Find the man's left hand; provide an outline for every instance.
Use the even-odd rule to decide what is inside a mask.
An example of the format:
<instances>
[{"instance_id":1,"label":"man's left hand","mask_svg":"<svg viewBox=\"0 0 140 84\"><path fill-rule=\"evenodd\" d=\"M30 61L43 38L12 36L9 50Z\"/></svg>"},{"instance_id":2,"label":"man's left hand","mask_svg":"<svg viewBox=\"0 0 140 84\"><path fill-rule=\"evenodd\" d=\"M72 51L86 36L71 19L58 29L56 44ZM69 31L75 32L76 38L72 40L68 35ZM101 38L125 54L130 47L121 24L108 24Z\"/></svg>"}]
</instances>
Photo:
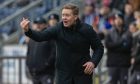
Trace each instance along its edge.
<instances>
[{"instance_id":1,"label":"man's left hand","mask_svg":"<svg viewBox=\"0 0 140 84\"><path fill-rule=\"evenodd\" d=\"M85 74L90 74L88 75L92 74L93 71L95 66L94 63L90 62L87 62L82 66L85 67L85 71L84 69Z\"/></svg>"}]
</instances>

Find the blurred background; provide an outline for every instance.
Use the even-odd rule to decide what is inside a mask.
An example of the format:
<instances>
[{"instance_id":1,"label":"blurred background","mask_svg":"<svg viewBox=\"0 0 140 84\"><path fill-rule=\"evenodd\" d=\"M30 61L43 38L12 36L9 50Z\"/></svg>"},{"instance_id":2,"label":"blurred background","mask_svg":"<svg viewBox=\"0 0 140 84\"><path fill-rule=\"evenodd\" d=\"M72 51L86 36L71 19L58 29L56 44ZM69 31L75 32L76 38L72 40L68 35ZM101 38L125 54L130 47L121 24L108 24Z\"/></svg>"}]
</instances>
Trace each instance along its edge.
<instances>
[{"instance_id":1,"label":"blurred background","mask_svg":"<svg viewBox=\"0 0 140 84\"><path fill-rule=\"evenodd\" d=\"M27 40L22 31L19 24L23 17L28 18L33 22L34 18L38 17L42 17L45 18L48 23L46 24L50 24L49 23L50 18L47 18L52 14L56 13L54 14L60 15L62 6L67 3L73 3L80 7L80 17L82 21L93 26L93 28L99 35L103 43L105 43L105 39L108 34L106 33L111 30L115 23L114 22L116 16L114 15L118 14L119 17L123 19L123 26L125 31L130 31L131 33L135 32L136 26L138 31L140 28L140 0L0 0L0 84L32 84L32 81L26 76L27 74L25 60L26 62L27 44L28 40ZM109 84L108 81L110 80L110 76L108 74L109 72L107 64L108 55L107 54L107 50L109 49L105 48L105 52L103 58L100 63L98 67L96 68L93 79L94 79L94 84ZM137 24L133 26L132 23L133 23ZM128 60L131 61L131 59Z\"/></svg>"}]
</instances>

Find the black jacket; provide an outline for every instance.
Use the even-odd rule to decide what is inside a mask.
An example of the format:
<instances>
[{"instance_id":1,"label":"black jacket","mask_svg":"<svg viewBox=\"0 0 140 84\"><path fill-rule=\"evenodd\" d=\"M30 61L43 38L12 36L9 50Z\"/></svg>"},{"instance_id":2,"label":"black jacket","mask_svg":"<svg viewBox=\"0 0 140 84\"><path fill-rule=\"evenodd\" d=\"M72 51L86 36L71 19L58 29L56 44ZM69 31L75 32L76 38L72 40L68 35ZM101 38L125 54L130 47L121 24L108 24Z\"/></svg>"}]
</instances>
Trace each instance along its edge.
<instances>
[{"instance_id":1,"label":"black jacket","mask_svg":"<svg viewBox=\"0 0 140 84\"><path fill-rule=\"evenodd\" d=\"M28 44L27 58L26 63L29 70L31 74L33 73L40 74L40 75L45 73L48 74L52 74L52 75L54 74L55 66L55 58L56 54L55 51L56 53L55 47L55 43L52 41L37 42L31 39L30 40Z\"/></svg>"},{"instance_id":2,"label":"black jacket","mask_svg":"<svg viewBox=\"0 0 140 84\"><path fill-rule=\"evenodd\" d=\"M133 39L133 45L132 52L132 56L135 60L134 66L134 70L140 71L140 31L139 31L135 33L134 32Z\"/></svg>"},{"instance_id":3,"label":"black jacket","mask_svg":"<svg viewBox=\"0 0 140 84\"><path fill-rule=\"evenodd\" d=\"M82 21L77 20L76 24L72 26L70 27L72 28L66 28L64 27L62 22L58 23L57 25L52 28L49 28L47 29L43 32L37 32L30 29L29 30L29 31L25 33L28 36L33 39L37 41L46 41L52 39L56 40L56 46L57 44L56 50L57 48L56 65L56 69L62 71L64 71L70 73L84 73L83 70L84 72L83 64L87 62L87 61L91 61L97 66L103 55L103 51L104 49L102 44L99 38L95 32L92 27L87 24L83 23L80 22ZM94 52L92 58L90 56L90 51L89 53L90 45Z\"/></svg>"},{"instance_id":4,"label":"black jacket","mask_svg":"<svg viewBox=\"0 0 140 84\"><path fill-rule=\"evenodd\" d=\"M131 54L132 42L132 37L130 33L128 32L121 31L123 32L120 33L118 32L116 28L114 28L110 31L109 31L108 35L106 37L105 42L107 50L107 57L108 55L107 60L107 66L110 67L129 67L130 65Z\"/></svg>"}]
</instances>

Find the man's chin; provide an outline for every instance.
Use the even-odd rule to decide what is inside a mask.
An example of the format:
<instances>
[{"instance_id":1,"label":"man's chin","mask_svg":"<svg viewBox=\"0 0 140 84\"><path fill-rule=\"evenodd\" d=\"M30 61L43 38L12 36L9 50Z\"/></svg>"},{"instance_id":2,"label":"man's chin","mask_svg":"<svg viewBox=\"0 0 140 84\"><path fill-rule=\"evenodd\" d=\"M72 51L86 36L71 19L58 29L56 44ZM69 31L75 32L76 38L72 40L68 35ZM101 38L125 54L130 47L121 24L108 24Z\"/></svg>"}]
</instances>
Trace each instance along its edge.
<instances>
[{"instance_id":1,"label":"man's chin","mask_svg":"<svg viewBox=\"0 0 140 84\"><path fill-rule=\"evenodd\" d=\"M64 27L69 27L69 25L65 25L64 23Z\"/></svg>"}]
</instances>

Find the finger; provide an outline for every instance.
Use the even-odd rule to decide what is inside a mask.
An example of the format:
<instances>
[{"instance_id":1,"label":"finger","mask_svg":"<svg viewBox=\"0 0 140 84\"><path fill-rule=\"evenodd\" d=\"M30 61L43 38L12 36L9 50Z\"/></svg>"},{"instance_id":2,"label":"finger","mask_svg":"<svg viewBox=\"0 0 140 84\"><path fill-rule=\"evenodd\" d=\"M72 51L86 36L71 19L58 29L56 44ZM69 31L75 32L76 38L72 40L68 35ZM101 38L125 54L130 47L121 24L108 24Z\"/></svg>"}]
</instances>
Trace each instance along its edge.
<instances>
[{"instance_id":1,"label":"finger","mask_svg":"<svg viewBox=\"0 0 140 84\"><path fill-rule=\"evenodd\" d=\"M26 21L22 24L27 25L28 25L30 21Z\"/></svg>"},{"instance_id":2,"label":"finger","mask_svg":"<svg viewBox=\"0 0 140 84\"><path fill-rule=\"evenodd\" d=\"M95 67L92 67L90 75L91 74L93 74L95 69L93 68Z\"/></svg>"},{"instance_id":3,"label":"finger","mask_svg":"<svg viewBox=\"0 0 140 84\"><path fill-rule=\"evenodd\" d=\"M24 21L20 23L20 24L22 28L25 24L25 23Z\"/></svg>"},{"instance_id":4,"label":"finger","mask_svg":"<svg viewBox=\"0 0 140 84\"><path fill-rule=\"evenodd\" d=\"M23 21L29 21L29 19L24 17L23 16Z\"/></svg>"},{"instance_id":5,"label":"finger","mask_svg":"<svg viewBox=\"0 0 140 84\"><path fill-rule=\"evenodd\" d=\"M23 23L24 22L20 22L21 27Z\"/></svg>"},{"instance_id":6,"label":"finger","mask_svg":"<svg viewBox=\"0 0 140 84\"><path fill-rule=\"evenodd\" d=\"M29 21L29 19L25 19L25 21Z\"/></svg>"},{"instance_id":7,"label":"finger","mask_svg":"<svg viewBox=\"0 0 140 84\"><path fill-rule=\"evenodd\" d=\"M86 74L88 74L88 72L86 71L83 72Z\"/></svg>"},{"instance_id":8,"label":"finger","mask_svg":"<svg viewBox=\"0 0 140 84\"><path fill-rule=\"evenodd\" d=\"M93 71L93 67L91 67L90 70L90 75Z\"/></svg>"},{"instance_id":9,"label":"finger","mask_svg":"<svg viewBox=\"0 0 140 84\"><path fill-rule=\"evenodd\" d=\"M23 25L27 22L24 20L22 22L21 20L21 25Z\"/></svg>"},{"instance_id":10,"label":"finger","mask_svg":"<svg viewBox=\"0 0 140 84\"><path fill-rule=\"evenodd\" d=\"M89 75L91 75L93 71L92 69L89 73Z\"/></svg>"},{"instance_id":11,"label":"finger","mask_svg":"<svg viewBox=\"0 0 140 84\"><path fill-rule=\"evenodd\" d=\"M28 21L28 19L24 17L23 16L23 21Z\"/></svg>"},{"instance_id":12,"label":"finger","mask_svg":"<svg viewBox=\"0 0 140 84\"><path fill-rule=\"evenodd\" d=\"M89 67L88 72L88 74L91 74L93 70L93 68L91 67Z\"/></svg>"},{"instance_id":13,"label":"finger","mask_svg":"<svg viewBox=\"0 0 140 84\"><path fill-rule=\"evenodd\" d=\"M24 16L22 20L25 20Z\"/></svg>"},{"instance_id":14,"label":"finger","mask_svg":"<svg viewBox=\"0 0 140 84\"><path fill-rule=\"evenodd\" d=\"M92 73L93 69L93 66L89 64L86 69L86 71L88 74Z\"/></svg>"},{"instance_id":15,"label":"finger","mask_svg":"<svg viewBox=\"0 0 140 84\"><path fill-rule=\"evenodd\" d=\"M24 21L20 24L24 27L27 25L27 22Z\"/></svg>"},{"instance_id":16,"label":"finger","mask_svg":"<svg viewBox=\"0 0 140 84\"><path fill-rule=\"evenodd\" d=\"M83 67L87 66L87 64L86 62L83 66L85 66Z\"/></svg>"},{"instance_id":17,"label":"finger","mask_svg":"<svg viewBox=\"0 0 140 84\"><path fill-rule=\"evenodd\" d=\"M87 75L87 65L84 70L84 71Z\"/></svg>"},{"instance_id":18,"label":"finger","mask_svg":"<svg viewBox=\"0 0 140 84\"><path fill-rule=\"evenodd\" d=\"M25 24L27 22L24 20L20 23Z\"/></svg>"},{"instance_id":19,"label":"finger","mask_svg":"<svg viewBox=\"0 0 140 84\"><path fill-rule=\"evenodd\" d=\"M21 23L22 28L26 28L29 24L29 22L25 21L26 22Z\"/></svg>"},{"instance_id":20,"label":"finger","mask_svg":"<svg viewBox=\"0 0 140 84\"><path fill-rule=\"evenodd\" d=\"M87 73L89 73L90 67L87 65L84 71Z\"/></svg>"},{"instance_id":21,"label":"finger","mask_svg":"<svg viewBox=\"0 0 140 84\"><path fill-rule=\"evenodd\" d=\"M83 67L86 67L88 65L84 64Z\"/></svg>"},{"instance_id":22,"label":"finger","mask_svg":"<svg viewBox=\"0 0 140 84\"><path fill-rule=\"evenodd\" d=\"M95 69L93 67L92 71L92 75L94 73Z\"/></svg>"},{"instance_id":23,"label":"finger","mask_svg":"<svg viewBox=\"0 0 140 84\"><path fill-rule=\"evenodd\" d=\"M28 20L27 19L25 23L28 24L29 24L30 21Z\"/></svg>"}]
</instances>

